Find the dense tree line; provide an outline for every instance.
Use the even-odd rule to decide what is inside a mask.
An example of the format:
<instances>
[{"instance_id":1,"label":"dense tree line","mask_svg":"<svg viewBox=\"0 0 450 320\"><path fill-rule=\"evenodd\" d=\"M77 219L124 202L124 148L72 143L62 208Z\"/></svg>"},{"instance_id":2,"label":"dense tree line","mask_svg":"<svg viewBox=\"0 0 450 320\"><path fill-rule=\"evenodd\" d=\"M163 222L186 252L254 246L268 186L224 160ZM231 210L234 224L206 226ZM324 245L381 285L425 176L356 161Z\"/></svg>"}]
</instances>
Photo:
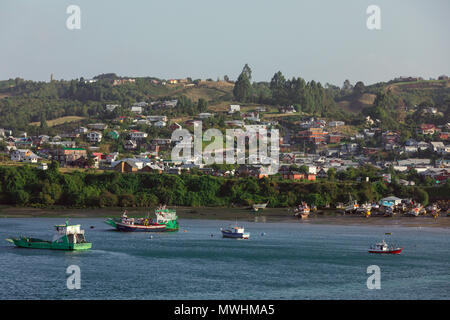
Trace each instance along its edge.
<instances>
[{"instance_id":1,"label":"dense tree line","mask_svg":"<svg viewBox=\"0 0 450 320\"><path fill-rule=\"evenodd\" d=\"M313 80L308 83L300 77L290 79L286 79L283 74L279 71L275 73L270 82L259 82L251 83L251 68L246 64L243 69L236 82L233 93L235 101L244 102L249 102L273 105L281 106L294 105L298 112L303 112L320 116L327 116L334 115L340 118L345 114L337 108L332 96L328 89L323 87L321 83Z\"/></svg>"},{"instance_id":2,"label":"dense tree line","mask_svg":"<svg viewBox=\"0 0 450 320\"><path fill-rule=\"evenodd\" d=\"M395 184L387 184L382 181L363 182L327 180L310 183L271 179L258 179L251 177L233 179L192 174L172 175L153 173L137 173L123 174L115 172L107 172L101 173L76 171L72 173L60 173L57 164L52 164L49 170L43 171L29 166L15 167L0 167L0 204L42 207L56 205L75 207L137 206L142 207L154 206L160 203L184 206L240 206L269 201L269 206L276 207L294 206L303 200L319 206L348 201L350 196L361 201L374 201L388 195L395 194L401 197L411 197L424 203L428 201L428 194L433 198L433 191L448 198L450 191L450 182L440 187L428 187L427 192L421 187L406 187Z\"/></svg>"}]
</instances>

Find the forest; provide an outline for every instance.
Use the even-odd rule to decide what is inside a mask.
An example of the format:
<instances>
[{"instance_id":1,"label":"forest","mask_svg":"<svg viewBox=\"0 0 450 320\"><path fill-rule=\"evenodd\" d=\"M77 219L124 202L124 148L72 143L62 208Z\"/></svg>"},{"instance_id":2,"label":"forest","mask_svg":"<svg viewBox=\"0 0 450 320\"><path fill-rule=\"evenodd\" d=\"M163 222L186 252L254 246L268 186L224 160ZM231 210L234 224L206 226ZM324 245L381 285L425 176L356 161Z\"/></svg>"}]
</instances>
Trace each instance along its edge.
<instances>
[{"instance_id":1,"label":"forest","mask_svg":"<svg viewBox=\"0 0 450 320\"><path fill-rule=\"evenodd\" d=\"M425 204L438 198L449 201L450 189L450 182L439 186L420 187L416 186L402 186L394 182L389 184L381 180L370 182L350 180L339 181L333 178L312 182L297 182L264 178L260 179L252 177L232 178L216 177L199 174L185 174L177 175L153 173L132 173L124 174L113 171L97 172L76 171L69 173L60 173L58 164L54 162L46 172L29 166L0 167L0 204L39 207L59 206L72 207L150 207L161 203L170 205L199 207L204 206L245 206L269 201L269 207L288 207L297 205L301 200L319 206L333 205L338 202L347 203L350 197L359 201L375 201L385 196L394 195L404 198L412 198Z\"/></svg>"}]
</instances>

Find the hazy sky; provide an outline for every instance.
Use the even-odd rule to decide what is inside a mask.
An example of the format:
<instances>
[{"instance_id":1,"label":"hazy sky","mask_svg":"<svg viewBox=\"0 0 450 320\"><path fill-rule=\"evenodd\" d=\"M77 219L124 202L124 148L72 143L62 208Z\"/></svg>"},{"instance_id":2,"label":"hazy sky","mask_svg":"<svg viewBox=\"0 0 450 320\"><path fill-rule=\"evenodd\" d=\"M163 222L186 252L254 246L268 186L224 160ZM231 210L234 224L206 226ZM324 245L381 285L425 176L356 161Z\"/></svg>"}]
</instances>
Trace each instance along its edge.
<instances>
[{"instance_id":1,"label":"hazy sky","mask_svg":"<svg viewBox=\"0 0 450 320\"><path fill-rule=\"evenodd\" d=\"M425 1L421 0L307 0L141 0L116 1L84 0L0 0L0 79L20 77L27 79L48 81L52 72L55 79L89 78L101 73L113 72L123 76L153 76L161 78L216 78L226 75L235 80L246 62L253 69L253 81L268 81L278 69L287 77L300 76L305 79L340 85L347 77L353 83L360 80L367 84L391 79L397 76L418 76L435 78L442 74L450 75L450 0ZM65 26L68 15L65 10L71 3L81 7L81 30L70 30ZM368 30L366 9L373 3L381 8L381 30Z\"/></svg>"}]
</instances>

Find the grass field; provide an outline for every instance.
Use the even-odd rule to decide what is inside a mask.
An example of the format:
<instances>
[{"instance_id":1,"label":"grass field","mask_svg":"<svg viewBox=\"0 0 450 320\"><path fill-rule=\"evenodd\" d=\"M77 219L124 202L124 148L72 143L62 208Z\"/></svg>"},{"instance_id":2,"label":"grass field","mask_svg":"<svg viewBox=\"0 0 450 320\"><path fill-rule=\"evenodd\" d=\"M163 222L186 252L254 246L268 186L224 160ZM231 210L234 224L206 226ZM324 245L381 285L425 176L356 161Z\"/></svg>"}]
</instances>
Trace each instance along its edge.
<instances>
[{"instance_id":1,"label":"grass field","mask_svg":"<svg viewBox=\"0 0 450 320\"><path fill-rule=\"evenodd\" d=\"M51 120L47 120L47 124L50 128L51 127L59 125L66 123L74 122L78 122L85 119L85 117L75 116L65 116L67 117L62 117ZM33 122L29 124L35 126L39 126L40 124L40 122Z\"/></svg>"}]
</instances>

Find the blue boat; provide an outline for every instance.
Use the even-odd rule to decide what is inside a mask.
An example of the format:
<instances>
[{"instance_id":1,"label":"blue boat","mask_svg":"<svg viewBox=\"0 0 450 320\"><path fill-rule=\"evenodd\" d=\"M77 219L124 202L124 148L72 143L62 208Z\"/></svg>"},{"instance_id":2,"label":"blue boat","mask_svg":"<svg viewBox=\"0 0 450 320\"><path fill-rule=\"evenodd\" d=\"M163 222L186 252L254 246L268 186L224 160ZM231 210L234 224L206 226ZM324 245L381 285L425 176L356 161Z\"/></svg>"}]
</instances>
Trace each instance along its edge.
<instances>
[{"instance_id":1,"label":"blue boat","mask_svg":"<svg viewBox=\"0 0 450 320\"><path fill-rule=\"evenodd\" d=\"M220 229L224 238L243 239L249 239L250 235L249 233L245 233L244 227L236 225L230 225L229 228L225 229Z\"/></svg>"}]
</instances>

